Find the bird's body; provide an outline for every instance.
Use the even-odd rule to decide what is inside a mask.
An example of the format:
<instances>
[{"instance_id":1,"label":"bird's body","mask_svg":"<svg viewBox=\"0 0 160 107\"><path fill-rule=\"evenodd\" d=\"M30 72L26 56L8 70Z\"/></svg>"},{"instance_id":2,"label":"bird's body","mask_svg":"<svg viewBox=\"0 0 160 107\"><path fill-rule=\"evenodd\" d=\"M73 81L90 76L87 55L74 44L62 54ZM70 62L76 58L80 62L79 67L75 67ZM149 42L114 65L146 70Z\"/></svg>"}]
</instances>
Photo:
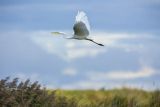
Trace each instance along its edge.
<instances>
[{"instance_id":1,"label":"bird's body","mask_svg":"<svg viewBox=\"0 0 160 107\"><path fill-rule=\"evenodd\" d=\"M89 32L86 27L84 23L82 22L79 22L75 23L75 24L73 28L74 32L74 35L72 35L76 38L78 38L82 39L88 36L89 36Z\"/></svg>"},{"instance_id":2,"label":"bird's body","mask_svg":"<svg viewBox=\"0 0 160 107\"><path fill-rule=\"evenodd\" d=\"M88 18L84 12L82 11L79 12L78 10L78 13L76 17L74 26L73 27L74 33L72 37L66 39L74 39L83 40L87 40L97 44L97 45L104 46L103 44L100 44L96 42L91 39L87 38L89 35L90 30L90 26L89 23ZM60 32L51 32L54 34L67 35L67 34Z\"/></svg>"}]
</instances>

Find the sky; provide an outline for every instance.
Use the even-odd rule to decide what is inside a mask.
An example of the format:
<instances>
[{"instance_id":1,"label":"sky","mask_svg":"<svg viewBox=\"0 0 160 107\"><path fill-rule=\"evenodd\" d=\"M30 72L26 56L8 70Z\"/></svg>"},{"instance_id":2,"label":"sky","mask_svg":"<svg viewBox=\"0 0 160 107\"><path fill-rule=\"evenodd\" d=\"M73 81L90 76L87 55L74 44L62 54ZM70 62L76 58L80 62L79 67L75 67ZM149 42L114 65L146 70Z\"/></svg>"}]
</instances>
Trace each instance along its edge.
<instances>
[{"instance_id":1,"label":"sky","mask_svg":"<svg viewBox=\"0 0 160 107\"><path fill-rule=\"evenodd\" d=\"M81 0L35 0L1 0L0 3L0 79L10 76L12 78L17 77L23 81L29 78L32 81L39 81L44 87L55 89L59 88L64 89L99 89L104 88L108 89L125 87L138 88L149 90L160 88L160 20L160 0L103 0L99 1L95 0L87 0L89 1ZM69 34L73 34L73 27L78 10L83 11L87 14L91 27L90 38L105 45L104 47L101 47L88 41L68 40L65 39L61 36L57 36L51 35L51 32L56 31L65 32Z\"/></svg>"}]
</instances>

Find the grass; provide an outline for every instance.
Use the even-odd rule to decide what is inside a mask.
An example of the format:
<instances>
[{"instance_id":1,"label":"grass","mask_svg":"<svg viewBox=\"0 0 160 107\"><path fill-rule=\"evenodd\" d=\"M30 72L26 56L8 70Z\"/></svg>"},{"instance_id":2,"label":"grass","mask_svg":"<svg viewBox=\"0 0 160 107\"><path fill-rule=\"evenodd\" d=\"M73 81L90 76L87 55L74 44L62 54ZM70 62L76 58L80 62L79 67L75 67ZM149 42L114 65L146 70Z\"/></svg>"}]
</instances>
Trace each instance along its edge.
<instances>
[{"instance_id":1,"label":"grass","mask_svg":"<svg viewBox=\"0 0 160 107\"><path fill-rule=\"evenodd\" d=\"M0 80L0 107L160 107L160 90L148 91L137 89L124 88L120 89L104 90L55 90L48 90L36 82L31 83L30 80L23 81L19 82L17 77L11 81L10 82L8 77Z\"/></svg>"},{"instance_id":2,"label":"grass","mask_svg":"<svg viewBox=\"0 0 160 107\"><path fill-rule=\"evenodd\" d=\"M160 107L160 92L159 90L155 91L146 91L138 89L135 89L123 88L121 89L103 90L97 90L99 91L93 90L56 90L56 96L62 96L69 100L74 99L75 102L76 100L77 106L75 107Z\"/></svg>"}]
</instances>

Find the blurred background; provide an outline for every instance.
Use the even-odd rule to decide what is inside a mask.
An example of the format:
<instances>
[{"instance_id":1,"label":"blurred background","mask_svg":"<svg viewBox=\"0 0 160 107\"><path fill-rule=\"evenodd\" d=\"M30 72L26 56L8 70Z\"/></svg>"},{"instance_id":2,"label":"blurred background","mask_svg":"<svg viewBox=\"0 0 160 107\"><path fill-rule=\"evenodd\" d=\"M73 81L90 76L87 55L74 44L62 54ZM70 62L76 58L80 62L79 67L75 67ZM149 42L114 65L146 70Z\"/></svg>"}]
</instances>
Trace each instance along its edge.
<instances>
[{"instance_id":1,"label":"blurred background","mask_svg":"<svg viewBox=\"0 0 160 107\"><path fill-rule=\"evenodd\" d=\"M55 88L68 89L97 89L104 88L108 89L126 87L142 88L143 89L150 90L160 88L160 20L160 0L103 0L99 1L87 0L68 0L70 1L62 0L29 0L25 1L19 0L1 0L0 3L0 78L4 78L8 76L12 78L17 77L23 80L30 79L33 81L38 81L48 88L57 89ZM75 17L79 9L86 12L91 26L91 32L90 37L105 45L105 47L101 47L87 41L67 40L60 36L54 36L49 32L56 31L60 31L72 34L73 32L73 25L75 21Z\"/></svg>"}]
</instances>

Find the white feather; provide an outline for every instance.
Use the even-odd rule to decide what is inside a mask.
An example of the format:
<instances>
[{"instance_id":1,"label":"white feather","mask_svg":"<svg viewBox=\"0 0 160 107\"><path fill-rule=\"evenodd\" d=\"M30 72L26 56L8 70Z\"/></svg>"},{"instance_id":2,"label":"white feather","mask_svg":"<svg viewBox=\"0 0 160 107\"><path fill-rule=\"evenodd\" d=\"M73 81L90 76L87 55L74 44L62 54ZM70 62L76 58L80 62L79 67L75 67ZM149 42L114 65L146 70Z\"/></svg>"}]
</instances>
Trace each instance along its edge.
<instances>
[{"instance_id":1,"label":"white feather","mask_svg":"<svg viewBox=\"0 0 160 107\"><path fill-rule=\"evenodd\" d=\"M82 11L78 11L78 13L75 20L75 23L79 22L83 22L86 26L88 30L89 31L90 31L90 27L89 23L88 18L86 15L86 13Z\"/></svg>"}]
</instances>

